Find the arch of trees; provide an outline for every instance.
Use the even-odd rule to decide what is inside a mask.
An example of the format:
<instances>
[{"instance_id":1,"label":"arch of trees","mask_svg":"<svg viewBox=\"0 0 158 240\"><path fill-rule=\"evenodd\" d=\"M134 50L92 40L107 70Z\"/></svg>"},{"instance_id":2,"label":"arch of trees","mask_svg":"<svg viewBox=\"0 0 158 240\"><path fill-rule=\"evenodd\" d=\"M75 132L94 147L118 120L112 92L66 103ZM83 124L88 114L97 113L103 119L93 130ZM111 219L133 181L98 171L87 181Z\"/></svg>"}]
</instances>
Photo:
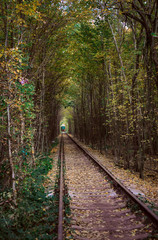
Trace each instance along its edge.
<instances>
[{"instance_id":1,"label":"arch of trees","mask_svg":"<svg viewBox=\"0 0 158 240\"><path fill-rule=\"evenodd\" d=\"M157 16L158 5L157 1L131 0L104 1L98 0L76 1L24 0L6 0L1 0L0 35L0 70L1 74L0 87L1 94L0 117L0 153L0 166L2 170L0 174L3 189L7 186L11 186L16 196L16 184L25 175L26 167L34 165L35 155L48 150L52 141L58 134L60 118L59 112L61 104L72 108L72 115L69 120L75 136L93 147L97 147L101 151L106 151L110 149L115 156L116 164L122 164L127 168L133 167L143 178L143 168L146 157L156 156L158 148L158 118L157 114L158 98L157 94L158 88L158 62L157 53L158 49Z\"/></svg>"}]
</instances>

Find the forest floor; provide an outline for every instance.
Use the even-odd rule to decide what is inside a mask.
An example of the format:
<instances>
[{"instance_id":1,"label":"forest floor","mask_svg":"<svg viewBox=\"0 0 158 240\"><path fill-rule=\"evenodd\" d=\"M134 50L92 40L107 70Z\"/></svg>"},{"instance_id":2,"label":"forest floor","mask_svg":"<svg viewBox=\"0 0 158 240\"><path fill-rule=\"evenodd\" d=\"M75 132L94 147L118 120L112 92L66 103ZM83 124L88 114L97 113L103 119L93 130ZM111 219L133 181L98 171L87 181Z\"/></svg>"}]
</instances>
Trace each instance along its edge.
<instances>
[{"instance_id":1,"label":"forest floor","mask_svg":"<svg viewBox=\"0 0 158 240\"><path fill-rule=\"evenodd\" d=\"M132 192L136 195L149 202L150 202L149 206L154 205L154 208L158 209L158 175L156 172L154 173L147 170L144 171L144 180L139 178L139 173L133 172L129 170L126 170L115 165L114 161L114 157L111 155L105 155L101 154L98 150L95 150L84 144L75 138L74 139L78 142L94 156L115 176L118 179Z\"/></svg>"}]
</instances>

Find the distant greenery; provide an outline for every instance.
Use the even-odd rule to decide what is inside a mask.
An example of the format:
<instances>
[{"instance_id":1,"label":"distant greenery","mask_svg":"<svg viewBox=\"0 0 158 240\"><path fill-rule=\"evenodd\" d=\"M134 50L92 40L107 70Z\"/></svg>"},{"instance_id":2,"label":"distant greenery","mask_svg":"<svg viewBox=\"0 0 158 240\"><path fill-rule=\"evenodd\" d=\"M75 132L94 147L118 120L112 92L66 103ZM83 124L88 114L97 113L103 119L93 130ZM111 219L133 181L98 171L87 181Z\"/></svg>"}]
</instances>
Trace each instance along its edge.
<instances>
[{"instance_id":1,"label":"distant greenery","mask_svg":"<svg viewBox=\"0 0 158 240\"><path fill-rule=\"evenodd\" d=\"M3 240L13 240L11 239L19 240L23 239L28 240L40 240L55 239L55 224L57 216L58 210L55 205L55 197L53 196L47 197L47 194L43 185L47 177L46 176L48 172L52 167L52 159L47 155L43 155L37 158L36 164L36 168L28 171L30 172L27 175L21 182L18 187L17 206L5 204L1 207L0 212L0 226L1 232L0 239ZM5 192L1 194L1 199L4 198L9 201L10 192Z\"/></svg>"}]
</instances>

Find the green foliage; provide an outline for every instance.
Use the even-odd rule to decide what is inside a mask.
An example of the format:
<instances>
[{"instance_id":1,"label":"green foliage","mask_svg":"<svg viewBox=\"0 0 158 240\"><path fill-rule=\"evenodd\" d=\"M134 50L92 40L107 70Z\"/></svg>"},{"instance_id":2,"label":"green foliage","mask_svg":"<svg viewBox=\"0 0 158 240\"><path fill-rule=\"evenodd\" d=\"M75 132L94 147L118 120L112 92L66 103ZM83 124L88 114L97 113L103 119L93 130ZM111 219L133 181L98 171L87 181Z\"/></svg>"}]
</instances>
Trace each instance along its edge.
<instances>
[{"instance_id":1,"label":"green foliage","mask_svg":"<svg viewBox=\"0 0 158 240\"><path fill-rule=\"evenodd\" d=\"M40 240L51 239L55 239L55 235L53 227L53 224L57 221L56 217L55 196L47 197L47 193L45 190L44 183L47 178L46 176L48 172L52 167L52 159L49 158L49 156L44 156L44 155L37 158L35 169L29 170L29 172L21 182L19 183L18 188L17 205L16 207L5 205L1 209L1 213L0 224L1 232L0 239L11 239L22 239L35 240L36 238ZM8 198L11 194L6 192L7 193L3 193L3 199L4 197Z\"/></svg>"}]
</instances>

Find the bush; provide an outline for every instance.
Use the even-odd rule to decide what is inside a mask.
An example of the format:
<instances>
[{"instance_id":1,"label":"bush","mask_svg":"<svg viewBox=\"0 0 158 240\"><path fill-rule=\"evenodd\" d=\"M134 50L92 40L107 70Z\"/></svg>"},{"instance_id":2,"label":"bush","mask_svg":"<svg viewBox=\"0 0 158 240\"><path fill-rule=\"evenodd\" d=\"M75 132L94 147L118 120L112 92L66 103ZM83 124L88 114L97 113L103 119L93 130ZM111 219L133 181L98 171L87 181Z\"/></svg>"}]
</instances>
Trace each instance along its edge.
<instances>
[{"instance_id":1,"label":"bush","mask_svg":"<svg viewBox=\"0 0 158 240\"><path fill-rule=\"evenodd\" d=\"M54 196L48 197L43 184L47 177L46 176L48 172L52 167L52 160L47 156L42 156L37 159L36 164L36 168L28 171L28 173L24 180L19 184L18 188L17 203L16 208L11 205L5 205L1 208L0 213L0 227L1 231L0 238L2 240L22 240L20 239L29 240L44 240L51 239L51 240L56 238L55 231L55 223L57 220L57 214L58 210L55 205L55 200L56 200ZM6 191L3 195L3 197L1 192L1 198L8 198L10 192Z\"/></svg>"}]
</instances>

